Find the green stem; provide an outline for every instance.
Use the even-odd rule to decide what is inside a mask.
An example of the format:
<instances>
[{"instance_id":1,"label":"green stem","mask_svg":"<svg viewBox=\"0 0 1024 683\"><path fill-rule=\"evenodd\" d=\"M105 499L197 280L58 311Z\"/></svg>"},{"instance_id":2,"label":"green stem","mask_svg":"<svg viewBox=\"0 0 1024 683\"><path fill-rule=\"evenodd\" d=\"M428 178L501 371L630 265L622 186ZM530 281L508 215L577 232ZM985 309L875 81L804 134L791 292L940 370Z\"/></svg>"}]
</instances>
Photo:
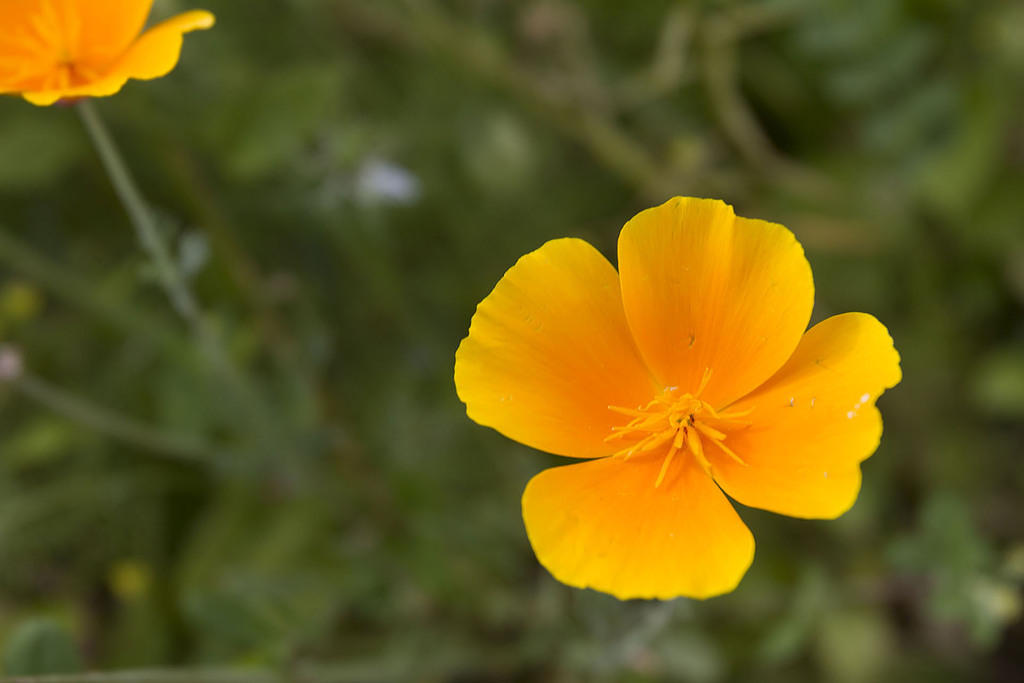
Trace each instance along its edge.
<instances>
[{"instance_id":1,"label":"green stem","mask_svg":"<svg viewBox=\"0 0 1024 683\"><path fill-rule=\"evenodd\" d=\"M175 309L192 325L199 325L199 309L184 277L175 263L147 204L138 188L113 139L108 131L91 99L85 98L78 103L76 107L87 131L108 173L115 190L126 210L135 229L140 243L155 265L162 285Z\"/></svg>"},{"instance_id":2,"label":"green stem","mask_svg":"<svg viewBox=\"0 0 1024 683\"><path fill-rule=\"evenodd\" d=\"M57 414L106 435L137 447L147 452L154 452L180 460L214 462L218 456L213 448L201 440L189 436L167 433L132 420L24 372L10 383L21 393Z\"/></svg>"},{"instance_id":3,"label":"green stem","mask_svg":"<svg viewBox=\"0 0 1024 683\"><path fill-rule=\"evenodd\" d=\"M253 418L253 425L269 438L268 428L272 423L272 412L262 401L247 378L236 367L226 353L217 335L202 314L185 278L174 261L149 208L112 138L92 101L87 98L75 105L108 173L112 183L136 230L139 241L156 266L162 284L173 306L191 326L200 348L234 394Z\"/></svg>"}]
</instances>

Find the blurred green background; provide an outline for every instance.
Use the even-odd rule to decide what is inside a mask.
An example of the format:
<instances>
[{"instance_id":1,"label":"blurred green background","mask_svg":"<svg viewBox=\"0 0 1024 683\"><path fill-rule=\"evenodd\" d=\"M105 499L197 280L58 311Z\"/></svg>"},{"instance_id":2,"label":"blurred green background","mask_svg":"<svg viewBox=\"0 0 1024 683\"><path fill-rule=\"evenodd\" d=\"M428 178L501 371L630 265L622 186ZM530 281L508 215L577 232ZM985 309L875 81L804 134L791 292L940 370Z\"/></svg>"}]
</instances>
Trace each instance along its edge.
<instances>
[{"instance_id":1,"label":"blurred green background","mask_svg":"<svg viewBox=\"0 0 1024 683\"><path fill-rule=\"evenodd\" d=\"M248 680L341 681L1018 681L1024 677L1024 116L1024 3L1002 0L711 1L527 0L209 0L218 27L186 38L182 62L170 76L97 102L155 210L236 372L201 347L167 304L74 110L0 99L0 334L8 366L20 354L21 378L0 386L0 662L7 675L135 668L246 667ZM806 247L817 285L815 321L843 311L871 311L887 324L903 357L904 381L879 401L887 426L855 509L836 522L802 521L741 509L759 544L754 565L735 593L708 601L628 602L559 585L535 562L522 526L518 499L530 475L561 462L469 422L453 390L453 355L476 305L517 257L556 236L582 236L612 257L619 228L630 216L675 194L724 198L742 214L785 223ZM197 6L186 0L156 0L157 17Z\"/></svg>"}]
</instances>

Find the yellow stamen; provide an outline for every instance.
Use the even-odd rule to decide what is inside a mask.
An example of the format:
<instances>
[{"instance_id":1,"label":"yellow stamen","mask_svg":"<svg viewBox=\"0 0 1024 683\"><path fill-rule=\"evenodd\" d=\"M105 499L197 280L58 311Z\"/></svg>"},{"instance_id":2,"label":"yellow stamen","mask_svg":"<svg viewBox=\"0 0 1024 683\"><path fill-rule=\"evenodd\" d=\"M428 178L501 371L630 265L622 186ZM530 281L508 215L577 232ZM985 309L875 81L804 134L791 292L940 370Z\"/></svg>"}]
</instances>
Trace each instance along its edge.
<instances>
[{"instance_id":1,"label":"yellow stamen","mask_svg":"<svg viewBox=\"0 0 1024 683\"><path fill-rule=\"evenodd\" d=\"M631 448L625 450L624 459L628 460L633 454L639 452L641 453L650 451L666 442L672 437L672 433L656 433L648 436L643 439Z\"/></svg>"},{"instance_id":2,"label":"yellow stamen","mask_svg":"<svg viewBox=\"0 0 1024 683\"><path fill-rule=\"evenodd\" d=\"M669 387L648 404L634 408L609 406L610 411L632 418L627 424L613 427L605 442L628 439L635 441L612 455L627 460L635 454L649 453L669 444L654 486L659 487L664 480L677 453L681 451L689 452L707 475L712 475L712 467L705 451L704 437L716 446L727 456L741 464L747 465L734 451L723 444L731 429L749 424L736 419L751 414L752 409L743 411L718 412L709 404L698 397L710 381L711 369L706 369L696 393L679 394L676 387ZM714 427L707 422L714 421Z\"/></svg>"},{"instance_id":3,"label":"yellow stamen","mask_svg":"<svg viewBox=\"0 0 1024 683\"><path fill-rule=\"evenodd\" d=\"M664 460L658 476L655 483L655 488L658 488L662 482L665 476L673 458L678 449L674 444L670 449L667 456Z\"/></svg>"},{"instance_id":4,"label":"yellow stamen","mask_svg":"<svg viewBox=\"0 0 1024 683\"><path fill-rule=\"evenodd\" d=\"M725 446L723 442L727 435L711 428L701 423L696 423L696 428L710 437L713 443L734 460L745 466L748 464L731 450Z\"/></svg>"},{"instance_id":5,"label":"yellow stamen","mask_svg":"<svg viewBox=\"0 0 1024 683\"><path fill-rule=\"evenodd\" d=\"M726 439L726 434L711 427L703 423L697 423L693 426L697 429L712 439L720 441Z\"/></svg>"}]
</instances>

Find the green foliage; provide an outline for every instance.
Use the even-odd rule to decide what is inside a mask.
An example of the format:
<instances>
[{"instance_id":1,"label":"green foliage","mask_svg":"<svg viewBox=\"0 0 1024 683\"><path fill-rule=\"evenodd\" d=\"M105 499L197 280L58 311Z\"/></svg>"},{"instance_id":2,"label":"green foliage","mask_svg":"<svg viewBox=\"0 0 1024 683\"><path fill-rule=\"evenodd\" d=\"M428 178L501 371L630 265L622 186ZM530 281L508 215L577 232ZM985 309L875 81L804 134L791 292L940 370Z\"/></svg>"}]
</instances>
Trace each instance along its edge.
<instances>
[{"instance_id":1,"label":"green foliage","mask_svg":"<svg viewBox=\"0 0 1024 683\"><path fill-rule=\"evenodd\" d=\"M64 626L54 620L45 618L32 618L21 623L6 639L3 654L3 666L6 673L13 676L70 673L81 669L81 660L74 641L71 635Z\"/></svg>"},{"instance_id":2,"label":"green foliage","mask_svg":"<svg viewBox=\"0 0 1024 683\"><path fill-rule=\"evenodd\" d=\"M55 112L19 108L6 115L3 128L0 132L0 161L0 192L13 192L30 190L58 181L61 175L69 171L70 167L81 159L86 149L86 143L70 118Z\"/></svg>"},{"instance_id":3,"label":"green foliage","mask_svg":"<svg viewBox=\"0 0 1024 683\"><path fill-rule=\"evenodd\" d=\"M300 680L760 681L1013 680L1022 668L1021 588L1024 583L1024 258L1023 7L1004 0L782 0L691 3L545 0L292 0L208 1L219 25L187 39L181 64L168 76L97 102L206 313L200 337L171 310L72 108L37 109L11 96L0 99L0 344L18 348L30 382L0 383L0 622L6 675L119 668L239 667ZM531 475L558 462L468 421L452 385L453 355L477 304L520 255L557 236L583 236L611 256L623 221L672 194L723 197L744 214L786 223L804 244L816 276L816 319L851 309L872 312L887 324L903 357L904 382L880 401L886 429L854 509L837 522L807 522L742 509L759 543L754 566L735 593L708 602L628 603L559 585L536 564L522 528L518 498ZM168 14L190 3L156 2L157 13Z\"/></svg>"}]
</instances>

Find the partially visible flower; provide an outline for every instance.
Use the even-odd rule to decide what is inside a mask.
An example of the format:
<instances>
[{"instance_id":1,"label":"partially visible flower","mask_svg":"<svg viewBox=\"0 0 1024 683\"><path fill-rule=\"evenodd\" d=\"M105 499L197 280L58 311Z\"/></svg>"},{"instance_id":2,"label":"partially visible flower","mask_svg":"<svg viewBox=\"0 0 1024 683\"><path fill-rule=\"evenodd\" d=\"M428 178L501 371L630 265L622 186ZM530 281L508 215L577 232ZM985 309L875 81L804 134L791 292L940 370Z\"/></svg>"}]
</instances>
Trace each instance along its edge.
<instances>
[{"instance_id":1,"label":"partially visible flower","mask_svg":"<svg viewBox=\"0 0 1024 683\"><path fill-rule=\"evenodd\" d=\"M0 94L19 94L33 104L45 106L66 98L108 96L118 92L129 78L147 80L166 75L178 62L184 33L213 26L215 17L208 11L197 10L183 13L142 32L153 0L0 0Z\"/></svg>"},{"instance_id":2,"label":"partially visible flower","mask_svg":"<svg viewBox=\"0 0 1024 683\"><path fill-rule=\"evenodd\" d=\"M870 314L848 313L828 318L807 331L814 291L810 267L795 236L781 225L738 217L721 201L677 198L636 215L623 229L618 240L618 272L595 248L578 239L556 239L518 260L477 308L469 332L456 353L455 385L470 418L532 447L585 461L543 471L530 481L521 500L527 534L540 562L561 582L630 598L708 597L733 590L753 560L754 539L721 491L745 505L803 518L836 518L853 505L861 485L860 463L877 448L883 427L875 399L902 379L898 356L886 328Z\"/></svg>"}]
</instances>

